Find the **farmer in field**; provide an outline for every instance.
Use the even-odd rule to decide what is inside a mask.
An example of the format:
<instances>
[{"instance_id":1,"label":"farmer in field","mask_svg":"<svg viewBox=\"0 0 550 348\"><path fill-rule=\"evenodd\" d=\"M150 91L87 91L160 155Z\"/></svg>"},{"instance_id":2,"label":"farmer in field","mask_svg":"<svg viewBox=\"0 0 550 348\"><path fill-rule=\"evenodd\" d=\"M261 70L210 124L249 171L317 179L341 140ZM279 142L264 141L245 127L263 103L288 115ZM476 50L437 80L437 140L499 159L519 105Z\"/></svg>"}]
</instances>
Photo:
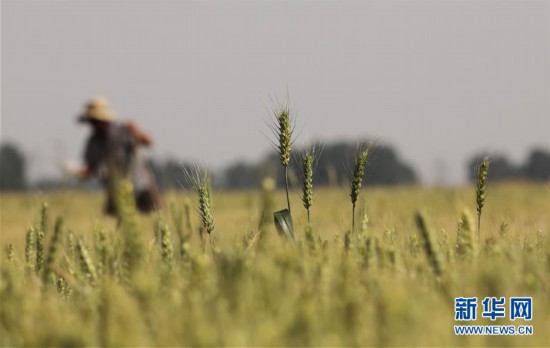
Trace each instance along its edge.
<instances>
[{"instance_id":1,"label":"farmer in field","mask_svg":"<svg viewBox=\"0 0 550 348\"><path fill-rule=\"evenodd\" d=\"M102 98L95 98L87 104L83 113L78 117L78 121L89 124L93 131L87 142L84 154L85 165L75 171L76 175L82 178L86 178L94 175L100 178L106 190L107 198L105 213L115 216L117 212L116 201L116 191L120 180L126 179L132 181L136 205L140 212L151 212L161 207L161 199L152 173L145 160L141 155L139 149L143 146L148 146L152 144L152 139L131 122L116 122L114 113L110 109L106 100Z\"/></svg>"}]
</instances>

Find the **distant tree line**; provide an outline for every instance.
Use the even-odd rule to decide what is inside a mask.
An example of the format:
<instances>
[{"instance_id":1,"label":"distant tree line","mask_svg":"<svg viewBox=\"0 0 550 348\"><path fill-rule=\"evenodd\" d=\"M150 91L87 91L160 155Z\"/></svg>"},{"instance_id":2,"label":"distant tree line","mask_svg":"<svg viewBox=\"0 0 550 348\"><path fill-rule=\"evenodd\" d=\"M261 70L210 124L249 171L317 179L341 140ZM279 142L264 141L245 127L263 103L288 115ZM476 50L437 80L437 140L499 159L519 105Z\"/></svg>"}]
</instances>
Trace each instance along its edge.
<instances>
[{"instance_id":1,"label":"distant tree line","mask_svg":"<svg viewBox=\"0 0 550 348\"><path fill-rule=\"evenodd\" d=\"M258 188L263 178L267 176L275 178L278 186L284 185L283 172L276 154L272 152L256 163L238 162L230 165L212 176L214 187L226 189L249 189ZM370 151L366 172L365 185L405 185L417 183L417 177L413 168L402 160L391 146L377 145ZM339 186L348 184L354 155L357 149L356 143L348 142L338 142L325 145L318 157L313 178L316 186ZM491 164L488 178L493 181L504 180L525 180L550 181L550 151L542 149L533 149L524 163L516 166L504 156L496 154L490 155ZM24 154L13 144L5 143L0 145L0 190L24 190L30 187L26 178L26 160ZM193 170L191 164L175 159L161 161L152 159L150 163L161 190L186 188L190 186L183 169ZM31 189L54 189L62 187L83 188L100 187L96 184L67 183L60 180L47 180L32 184ZM299 185L301 169L300 157L301 149L295 149L289 172L290 183L295 187ZM475 169L485 155L477 154L468 163L468 176L471 181L475 179Z\"/></svg>"},{"instance_id":2,"label":"distant tree line","mask_svg":"<svg viewBox=\"0 0 550 348\"><path fill-rule=\"evenodd\" d=\"M526 179L536 181L550 181L550 152L542 149L533 149L530 153L528 158L524 163L517 165L510 162L505 156L498 154L489 154L490 164L488 176L489 180L497 181L502 180L513 180L515 179L522 180ZM470 181L475 181L475 169L486 155L478 154L471 159L468 163L468 176Z\"/></svg>"},{"instance_id":3,"label":"distant tree line","mask_svg":"<svg viewBox=\"0 0 550 348\"><path fill-rule=\"evenodd\" d=\"M316 185L323 186L331 185L336 186L347 184L350 176L354 157L357 151L356 143L338 142L325 145L318 154L314 172L314 181ZM402 161L391 147L378 145L370 150L366 173L365 185L382 185L413 184L417 182L417 177L412 167ZM251 188L258 187L262 178L266 176L274 177L279 187L283 186L284 174L276 153L271 153L265 157L263 161L256 164L236 163L226 168L223 174L223 186L227 188ZM294 153L294 157L290 165L289 179L292 186L300 186L301 165L300 154L304 152L298 148Z\"/></svg>"},{"instance_id":4,"label":"distant tree line","mask_svg":"<svg viewBox=\"0 0 550 348\"><path fill-rule=\"evenodd\" d=\"M258 188L263 178L267 176L275 178L278 186L282 186L284 181L283 172L276 153L272 152L256 163L249 163L240 161L230 165L221 172L214 175L214 185L219 188L230 189L249 189ZM417 177L413 169L399 158L393 148L379 145L372 149L367 166L366 185L382 185L413 184L417 182ZM347 184L357 147L356 143L339 142L326 145L319 153L316 163L314 176L315 184L322 186ZM191 169L190 164L174 160L167 160L163 162L152 161L151 165L161 189L169 189L189 186L183 174L184 168ZM293 153L295 158L291 161L289 176L291 185L296 186L300 184L299 178L301 171L300 155L302 149L296 149Z\"/></svg>"}]
</instances>

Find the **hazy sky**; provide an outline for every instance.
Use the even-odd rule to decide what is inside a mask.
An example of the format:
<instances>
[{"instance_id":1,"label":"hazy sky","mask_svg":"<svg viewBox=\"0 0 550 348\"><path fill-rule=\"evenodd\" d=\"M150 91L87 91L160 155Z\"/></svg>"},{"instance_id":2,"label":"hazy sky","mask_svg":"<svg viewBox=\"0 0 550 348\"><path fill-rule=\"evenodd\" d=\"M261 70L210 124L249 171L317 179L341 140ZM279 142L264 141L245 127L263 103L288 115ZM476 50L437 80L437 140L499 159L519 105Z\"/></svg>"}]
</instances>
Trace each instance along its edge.
<instances>
[{"instance_id":1,"label":"hazy sky","mask_svg":"<svg viewBox=\"0 0 550 348\"><path fill-rule=\"evenodd\" d=\"M550 3L546 1L439 1L275 2L97 1L1 1L1 139L17 142L31 158L31 178L57 174L55 162L58 157L79 159L89 130L74 120L90 96L105 95L121 119L132 118L157 140L151 154L164 157L170 155L184 159L199 159L217 169L237 159L258 160L270 147L263 135L271 96L285 97L288 86L291 102L297 111L298 127L311 137L326 140L375 136L386 144L395 145L401 157L415 166L425 183L436 179L436 161L444 161L450 183L464 181L466 159L479 150L498 151L522 162L532 146L550 147Z\"/></svg>"}]
</instances>

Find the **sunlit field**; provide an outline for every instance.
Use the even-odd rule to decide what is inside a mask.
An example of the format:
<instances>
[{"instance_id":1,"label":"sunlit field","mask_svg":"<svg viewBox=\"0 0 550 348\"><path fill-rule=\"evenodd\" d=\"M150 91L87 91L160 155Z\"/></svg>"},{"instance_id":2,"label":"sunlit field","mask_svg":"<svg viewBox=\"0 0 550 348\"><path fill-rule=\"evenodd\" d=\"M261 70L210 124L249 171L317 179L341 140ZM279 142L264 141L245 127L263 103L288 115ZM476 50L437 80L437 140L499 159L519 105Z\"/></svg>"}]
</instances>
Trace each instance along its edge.
<instances>
[{"instance_id":1,"label":"sunlit field","mask_svg":"<svg viewBox=\"0 0 550 348\"><path fill-rule=\"evenodd\" d=\"M102 215L103 197L101 193L63 191L52 193L1 194L0 208L1 218L0 338L2 346L176 346L229 345L233 346L300 345L327 346L371 345L474 346L484 345L547 346L550 314L550 184L490 184L478 232L474 186L451 188L398 187L394 188L363 188L357 205L355 231L351 231L352 210L348 187L315 190L310 229L298 190L290 193L296 243L279 236L273 224L272 212L287 206L284 191L212 192L215 227L210 237L202 235L193 191L164 193L166 208L159 213L147 216L136 215L129 206L120 221ZM478 297L477 325L533 325L533 336L458 336L454 334L456 297ZM510 321L509 314L494 321L481 317L481 299L488 297L533 297L533 319ZM420 210L427 226L423 233L415 218ZM261 215L267 211L270 223L261 223ZM42 229L44 245L39 241Z\"/></svg>"}]
</instances>

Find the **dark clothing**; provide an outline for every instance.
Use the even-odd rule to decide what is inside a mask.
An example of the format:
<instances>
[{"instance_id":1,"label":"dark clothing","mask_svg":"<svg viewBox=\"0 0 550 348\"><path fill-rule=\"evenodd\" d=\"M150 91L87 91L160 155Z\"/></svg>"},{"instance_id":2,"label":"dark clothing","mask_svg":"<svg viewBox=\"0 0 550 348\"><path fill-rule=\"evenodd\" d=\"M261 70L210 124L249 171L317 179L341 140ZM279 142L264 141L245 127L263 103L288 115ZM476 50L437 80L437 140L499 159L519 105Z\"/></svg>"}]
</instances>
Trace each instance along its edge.
<instances>
[{"instance_id":1,"label":"dark clothing","mask_svg":"<svg viewBox=\"0 0 550 348\"><path fill-rule=\"evenodd\" d=\"M156 187L153 175L146 162L139 152L140 141L132 133L126 125L118 123L110 122L106 134L94 133L89 139L86 146L84 157L86 163L91 172L100 178L107 191L106 214L116 214L115 198L117 182L122 179L126 179L132 181L138 209L143 212L149 212L161 207L160 196Z\"/></svg>"}]
</instances>

